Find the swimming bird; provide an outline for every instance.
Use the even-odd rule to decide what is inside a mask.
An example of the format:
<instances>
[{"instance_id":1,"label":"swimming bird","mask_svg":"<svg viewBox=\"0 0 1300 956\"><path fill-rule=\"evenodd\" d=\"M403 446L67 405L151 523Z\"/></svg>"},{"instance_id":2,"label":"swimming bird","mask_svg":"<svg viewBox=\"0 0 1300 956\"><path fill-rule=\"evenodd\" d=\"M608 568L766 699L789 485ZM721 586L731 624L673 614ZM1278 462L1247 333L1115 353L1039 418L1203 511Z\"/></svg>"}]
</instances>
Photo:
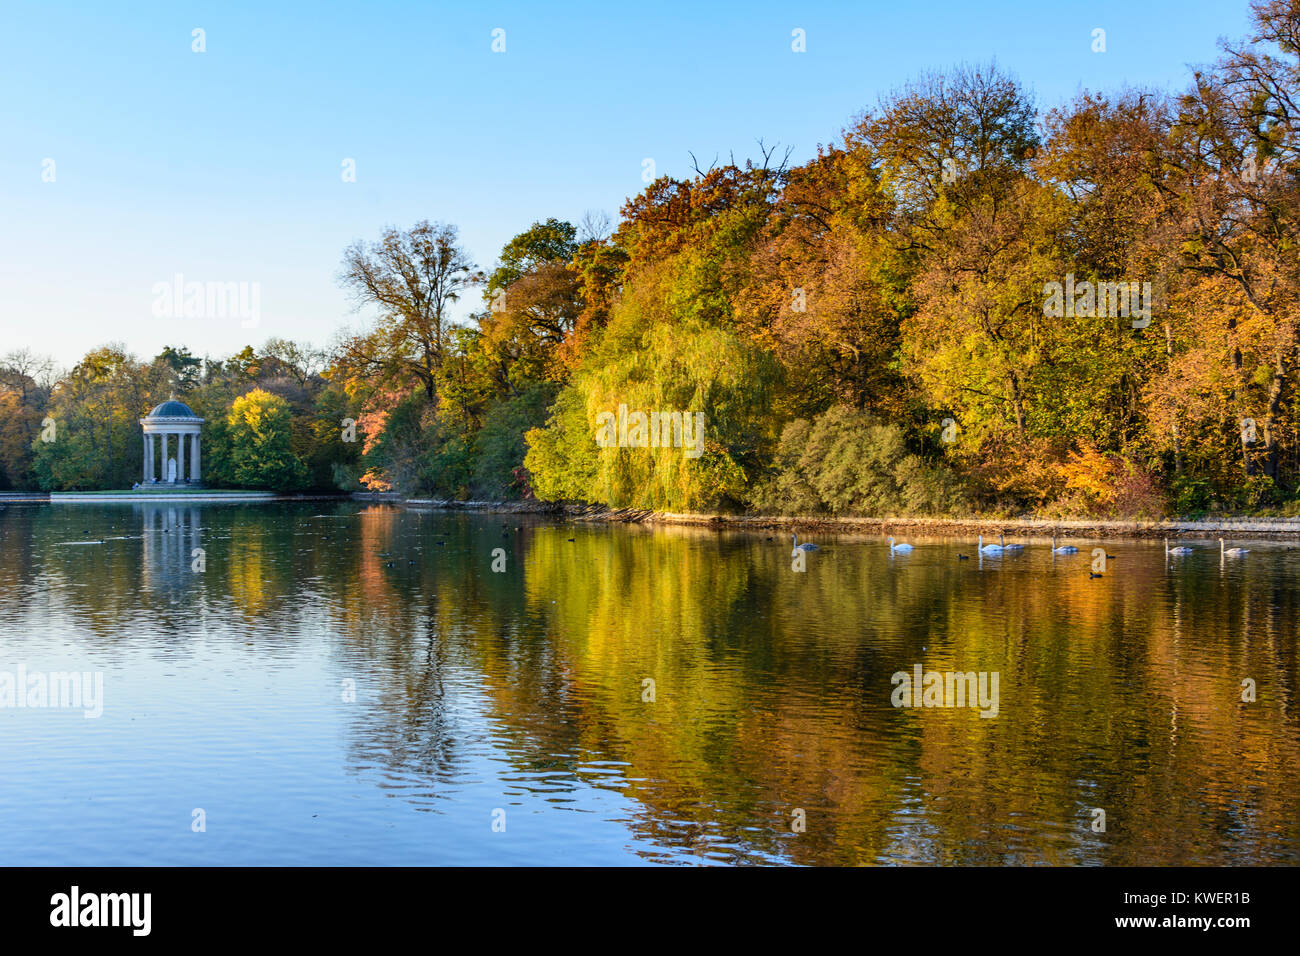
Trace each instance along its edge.
<instances>
[{"instance_id":1,"label":"swimming bird","mask_svg":"<svg viewBox=\"0 0 1300 956\"><path fill-rule=\"evenodd\" d=\"M1166 558L1170 555L1185 555L1193 553L1193 548L1185 546L1177 546L1173 548L1169 547L1168 539L1164 538L1164 545Z\"/></svg>"},{"instance_id":2,"label":"swimming bird","mask_svg":"<svg viewBox=\"0 0 1300 956\"><path fill-rule=\"evenodd\" d=\"M978 548L982 553L995 554L1001 553L1003 549L1001 545L984 545L982 535L981 533L978 538Z\"/></svg>"},{"instance_id":3,"label":"swimming bird","mask_svg":"<svg viewBox=\"0 0 1300 956\"><path fill-rule=\"evenodd\" d=\"M802 550L806 552L808 551L819 550L819 546L814 543L809 543L799 544L797 538L797 534L792 535L793 541L793 549L792 554Z\"/></svg>"},{"instance_id":4,"label":"swimming bird","mask_svg":"<svg viewBox=\"0 0 1300 956\"><path fill-rule=\"evenodd\" d=\"M1240 547L1236 547L1225 550L1224 539L1220 537L1221 554L1221 558L1226 556L1237 557L1242 556L1249 553L1249 549L1245 549Z\"/></svg>"},{"instance_id":5,"label":"swimming bird","mask_svg":"<svg viewBox=\"0 0 1300 956\"><path fill-rule=\"evenodd\" d=\"M1054 553L1063 554L1078 553L1078 547L1071 545L1063 545L1059 547L1056 546L1056 537L1052 536L1052 548Z\"/></svg>"},{"instance_id":6,"label":"swimming bird","mask_svg":"<svg viewBox=\"0 0 1300 956\"><path fill-rule=\"evenodd\" d=\"M1004 542L1004 538L1001 533L999 536L999 545L1006 551L1015 551L1024 550L1024 544L1014 543L1008 546Z\"/></svg>"},{"instance_id":7,"label":"swimming bird","mask_svg":"<svg viewBox=\"0 0 1300 956\"><path fill-rule=\"evenodd\" d=\"M1104 574L1095 572L1089 571L1089 575L1090 579L1093 578L1102 578Z\"/></svg>"},{"instance_id":8,"label":"swimming bird","mask_svg":"<svg viewBox=\"0 0 1300 956\"><path fill-rule=\"evenodd\" d=\"M969 556L965 554L958 553L957 556L958 560L969 560Z\"/></svg>"},{"instance_id":9,"label":"swimming bird","mask_svg":"<svg viewBox=\"0 0 1300 956\"><path fill-rule=\"evenodd\" d=\"M913 550L913 546L907 543L895 544L895 540L892 536L888 538L891 552L892 553L896 551L905 553Z\"/></svg>"}]
</instances>

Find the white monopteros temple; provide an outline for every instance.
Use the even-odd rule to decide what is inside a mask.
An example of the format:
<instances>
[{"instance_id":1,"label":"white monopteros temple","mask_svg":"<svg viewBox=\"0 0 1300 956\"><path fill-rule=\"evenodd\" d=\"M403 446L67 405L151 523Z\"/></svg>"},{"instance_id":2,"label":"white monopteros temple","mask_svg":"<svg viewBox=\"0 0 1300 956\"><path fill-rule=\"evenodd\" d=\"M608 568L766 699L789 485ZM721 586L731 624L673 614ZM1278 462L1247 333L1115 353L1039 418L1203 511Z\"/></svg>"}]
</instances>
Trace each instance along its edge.
<instances>
[{"instance_id":1,"label":"white monopteros temple","mask_svg":"<svg viewBox=\"0 0 1300 956\"><path fill-rule=\"evenodd\" d=\"M185 403L172 399L158 405L140 420L144 433L143 483L147 485L160 483L197 485L201 481L200 458L201 425L205 419L197 416ZM187 436L189 460L188 475L186 466ZM170 442L175 438L174 453Z\"/></svg>"}]
</instances>

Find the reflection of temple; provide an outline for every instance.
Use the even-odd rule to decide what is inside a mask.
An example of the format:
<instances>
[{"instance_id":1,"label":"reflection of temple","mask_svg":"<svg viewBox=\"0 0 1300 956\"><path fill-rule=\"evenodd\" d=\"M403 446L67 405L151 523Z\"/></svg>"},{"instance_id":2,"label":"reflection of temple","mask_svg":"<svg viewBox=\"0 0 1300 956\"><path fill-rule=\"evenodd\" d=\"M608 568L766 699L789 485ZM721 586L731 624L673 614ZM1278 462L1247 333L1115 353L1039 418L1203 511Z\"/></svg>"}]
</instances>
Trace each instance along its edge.
<instances>
[{"instance_id":1,"label":"reflection of temple","mask_svg":"<svg viewBox=\"0 0 1300 956\"><path fill-rule=\"evenodd\" d=\"M181 504L141 502L134 506L141 513L143 528L142 578L146 587L157 588L188 587L193 584L193 550L200 548L200 511L198 507Z\"/></svg>"}]
</instances>

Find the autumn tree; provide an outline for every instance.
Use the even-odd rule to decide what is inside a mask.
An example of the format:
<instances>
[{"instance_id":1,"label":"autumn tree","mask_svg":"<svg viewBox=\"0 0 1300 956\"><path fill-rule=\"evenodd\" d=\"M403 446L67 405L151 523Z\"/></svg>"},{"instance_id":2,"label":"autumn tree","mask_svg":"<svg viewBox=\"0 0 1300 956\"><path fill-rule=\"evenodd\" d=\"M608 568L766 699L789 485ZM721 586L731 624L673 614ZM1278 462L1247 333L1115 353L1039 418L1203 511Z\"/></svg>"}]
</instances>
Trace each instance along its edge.
<instances>
[{"instance_id":1,"label":"autumn tree","mask_svg":"<svg viewBox=\"0 0 1300 956\"><path fill-rule=\"evenodd\" d=\"M1233 385L1231 401L1233 418L1258 423L1258 429L1242 428L1241 455L1247 476L1257 467L1272 480L1279 481L1282 447L1295 444L1294 422L1287 406L1294 389L1300 329L1300 174L1300 5L1291 0L1256 0L1251 6L1254 31L1247 44L1226 46L1217 68L1198 74L1192 87L1180 100L1174 132L1175 208L1185 231L1184 251L1187 270L1210 281L1210 287L1230 291L1246 310L1240 317L1229 302L1226 349Z\"/></svg>"},{"instance_id":2,"label":"autumn tree","mask_svg":"<svg viewBox=\"0 0 1300 956\"><path fill-rule=\"evenodd\" d=\"M53 361L48 357L36 355L28 349L19 349L0 358L0 489L27 489L35 486L35 478L32 472L33 444L39 431L53 382Z\"/></svg>"},{"instance_id":3,"label":"autumn tree","mask_svg":"<svg viewBox=\"0 0 1300 956\"><path fill-rule=\"evenodd\" d=\"M963 450L1013 455L1031 439L1034 392L1033 373L1042 357L1046 329L1041 292L1044 278L1061 272L1054 251L1053 224L1061 220L1053 197L1029 176L1029 164L1039 145L1032 99L1019 83L995 67L962 67L947 75L927 75L899 90L846 134L847 145L868 155L891 205L890 233L898 249L915 257L909 312L902 325L900 350L905 369L921 384L936 436L942 415L951 415L963 430Z\"/></svg>"},{"instance_id":4,"label":"autumn tree","mask_svg":"<svg viewBox=\"0 0 1300 956\"><path fill-rule=\"evenodd\" d=\"M481 345L489 358L493 377L503 391L516 396L527 381L562 378L565 371L558 352L572 332L583 306L579 276L570 266L577 250L576 229L572 224L551 218L514 237L504 248L497 266L488 277L484 295L488 310L479 317Z\"/></svg>"},{"instance_id":5,"label":"autumn tree","mask_svg":"<svg viewBox=\"0 0 1300 956\"><path fill-rule=\"evenodd\" d=\"M408 381L421 386L428 401L435 399L437 374L444 361L449 340L451 320L448 309L468 289L484 279L460 244L455 226L423 221L405 231L390 227L376 243L356 242L345 251L340 281L359 308L374 308L378 314L373 330L342 341L338 361L350 374L390 381Z\"/></svg>"},{"instance_id":6,"label":"autumn tree","mask_svg":"<svg viewBox=\"0 0 1300 956\"><path fill-rule=\"evenodd\" d=\"M152 396L148 387L149 377L145 367L119 343L90 350L52 390L46 413L53 421L52 442L39 435L33 443L34 469L40 486L47 490L81 490L128 487L140 477L143 452L138 419L148 409Z\"/></svg>"},{"instance_id":7,"label":"autumn tree","mask_svg":"<svg viewBox=\"0 0 1300 956\"><path fill-rule=\"evenodd\" d=\"M249 488L265 488L282 491L300 488L306 477L306 469L292 449L291 434L292 425L290 408L285 400L262 389L255 389L234 400L226 419L226 440L230 465L230 477L237 486Z\"/></svg>"}]
</instances>

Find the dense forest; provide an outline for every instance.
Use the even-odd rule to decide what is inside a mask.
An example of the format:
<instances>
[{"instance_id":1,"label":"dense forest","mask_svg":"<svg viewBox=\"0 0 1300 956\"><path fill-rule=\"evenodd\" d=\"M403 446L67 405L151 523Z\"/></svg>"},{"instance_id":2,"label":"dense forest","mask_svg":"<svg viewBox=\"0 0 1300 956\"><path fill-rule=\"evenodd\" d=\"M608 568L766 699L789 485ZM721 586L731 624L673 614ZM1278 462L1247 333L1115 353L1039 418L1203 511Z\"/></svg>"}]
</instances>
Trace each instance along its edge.
<instances>
[{"instance_id":1,"label":"dense forest","mask_svg":"<svg viewBox=\"0 0 1300 956\"><path fill-rule=\"evenodd\" d=\"M215 486L315 490L390 490L438 497L567 500L656 509L851 514L1023 513L1127 517L1300 510L1300 442L1296 433L1300 296L1300 0L1255 0L1252 33L1174 93L1142 90L1090 94L1042 112L1027 89L997 66L965 66L915 79L860 116L802 166L760 141L756 158L700 167L687 179L659 177L623 206L619 220L540 221L510 240L491 269L480 270L452 226L424 221L348 247L338 279L370 321L319 351L279 339L216 361L174 347L145 362L115 344L91 351L69 373L21 350L0 359L0 488L127 488L140 474L139 416L174 393L205 417L205 479ZM646 429L641 418L703 413L702 444L689 455L670 427ZM450 308L464 296L483 297L470 322L452 322ZM597 424L617 415L616 441Z\"/></svg>"}]
</instances>

